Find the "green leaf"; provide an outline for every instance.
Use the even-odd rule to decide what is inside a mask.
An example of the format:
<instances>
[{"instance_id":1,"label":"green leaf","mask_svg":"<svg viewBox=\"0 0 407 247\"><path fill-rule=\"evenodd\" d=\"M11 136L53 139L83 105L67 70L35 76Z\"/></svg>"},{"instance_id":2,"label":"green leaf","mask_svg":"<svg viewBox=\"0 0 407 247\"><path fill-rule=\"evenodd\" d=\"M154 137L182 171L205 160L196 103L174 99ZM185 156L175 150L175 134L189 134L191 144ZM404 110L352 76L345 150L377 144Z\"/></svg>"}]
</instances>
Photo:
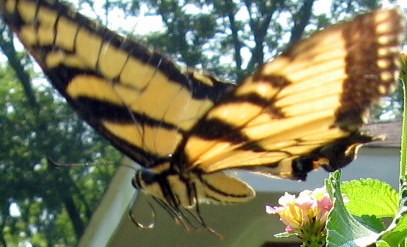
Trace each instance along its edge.
<instances>
[{"instance_id":1,"label":"green leaf","mask_svg":"<svg viewBox=\"0 0 407 247\"><path fill-rule=\"evenodd\" d=\"M385 241L391 246L397 246L402 241L406 239L407 237L407 215L405 215L399 219L396 224L388 228L392 230L387 231L379 238Z\"/></svg>"},{"instance_id":2,"label":"green leaf","mask_svg":"<svg viewBox=\"0 0 407 247\"><path fill-rule=\"evenodd\" d=\"M387 243L387 242L380 240L377 242L376 243L376 247L390 247L392 246Z\"/></svg>"},{"instance_id":3,"label":"green leaf","mask_svg":"<svg viewBox=\"0 0 407 247\"><path fill-rule=\"evenodd\" d=\"M351 214L359 216L366 215L374 215L379 218L388 217L394 217L398 211L399 201L399 197L398 193L391 185L379 180L369 178L367 179L355 180L343 183L341 187L342 192L345 198L349 200L346 204L346 207Z\"/></svg>"},{"instance_id":4,"label":"green leaf","mask_svg":"<svg viewBox=\"0 0 407 247\"><path fill-rule=\"evenodd\" d=\"M378 218L374 215L369 215L357 216L353 215L353 217L363 224L363 225L368 226L373 230L376 232L380 232L385 230L386 229L384 224L383 224L382 220Z\"/></svg>"},{"instance_id":5,"label":"green leaf","mask_svg":"<svg viewBox=\"0 0 407 247\"><path fill-rule=\"evenodd\" d=\"M379 234L368 228L361 223L347 211L342 197L340 185L340 172L331 173L329 178L325 182L327 190L334 202L334 207L328 218L327 227L327 246L333 247L340 246L367 246L375 242L379 235Z\"/></svg>"},{"instance_id":6,"label":"green leaf","mask_svg":"<svg viewBox=\"0 0 407 247\"><path fill-rule=\"evenodd\" d=\"M402 198L400 201L400 207L399 211L386 231L382 233L380 239L385 241L391 245L391 246L395 246L401 244L406 241L407 235L407 183L406 176L402 176L401 182L401 186L400 186Z\"/></svg>"}]
</instances>

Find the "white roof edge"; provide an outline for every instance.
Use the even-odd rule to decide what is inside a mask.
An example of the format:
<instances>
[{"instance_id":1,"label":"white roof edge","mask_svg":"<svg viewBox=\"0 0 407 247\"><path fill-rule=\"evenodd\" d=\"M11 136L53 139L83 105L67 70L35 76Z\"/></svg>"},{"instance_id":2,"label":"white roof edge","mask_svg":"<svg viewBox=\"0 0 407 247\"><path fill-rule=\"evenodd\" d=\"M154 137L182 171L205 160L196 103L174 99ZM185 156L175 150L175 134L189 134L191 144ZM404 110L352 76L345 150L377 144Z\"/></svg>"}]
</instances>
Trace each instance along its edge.
<instances>
[{"instance_id":1,"label":"white roof edge","mask_svg":"<svg viewBox=\"0 0 407 247\"><path fill-rule=\"evenodd\" d=\"M78 247L93 247L107 246L111 238L118 227L124 212L127 210L133 197L137 192L131 185L130 181L134 175L134 171L129 168L134 162L125 157L124 157L110 183L109 186L96 211L93 215L86 229L84 234L79 241Z\"/></svg>"}]
</instances>

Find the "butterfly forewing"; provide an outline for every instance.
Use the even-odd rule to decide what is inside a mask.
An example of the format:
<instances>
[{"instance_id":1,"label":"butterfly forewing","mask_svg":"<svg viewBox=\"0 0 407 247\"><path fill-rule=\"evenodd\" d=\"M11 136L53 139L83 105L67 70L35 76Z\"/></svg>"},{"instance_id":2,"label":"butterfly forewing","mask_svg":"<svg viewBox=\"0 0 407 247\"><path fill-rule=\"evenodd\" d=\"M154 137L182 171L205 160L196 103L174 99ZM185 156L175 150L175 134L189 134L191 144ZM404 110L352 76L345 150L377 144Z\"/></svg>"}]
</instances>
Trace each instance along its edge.
<instances>
[{"instance_id":1,"label":"butterfly forewing","mask_svg":"<svg viewBox=\"0 0 407 247\"><path fill-rule=\"evenodd\" d=\"M168 159L181 141L192 127L220 97L230 84L224 84L209 76L195 72L182 72L168 59L131 39L126 39L74 12L65 6L53 1L1 0L2 15L19 37L22 43L29 49L31 54L40 65L51 82L81 115L92 126L106 137L119 149L145 167L151 167L162 159Z\"/></svg>"},{"instance_id":2,"label":"butterfly forewing","mask_svg":"<svg viewBox=\"0 0 407 247\"><path fill-rule=\"evenodd\" d=\"M370 106L393 89L398 76L398 59L403 28L403 18L399 10L383 10L359 17L352 21L330 27L293 46L273 61L266 64L217 104L194 129L185 146L185 152L191 168L206 172L212 172L232 168L244 168L252 170L267 170L270 175L292 178L303 178L304 174L295 174L294 169L302 169L295 161L302 160L313 153L313 167L305 168L306 172L318 167L318 162L322 165L335 165L333 149L342 154L335 154L336 158L354 158L345 152L354 153L357 144L373 141L370 137L359 134L359 129L366 120ZM323 150L327 157L315 154L329 144L331 145ZM338 167L329 167L330 171L344 166L343 162L338 162Z\"/></svg>"}]
</instances>

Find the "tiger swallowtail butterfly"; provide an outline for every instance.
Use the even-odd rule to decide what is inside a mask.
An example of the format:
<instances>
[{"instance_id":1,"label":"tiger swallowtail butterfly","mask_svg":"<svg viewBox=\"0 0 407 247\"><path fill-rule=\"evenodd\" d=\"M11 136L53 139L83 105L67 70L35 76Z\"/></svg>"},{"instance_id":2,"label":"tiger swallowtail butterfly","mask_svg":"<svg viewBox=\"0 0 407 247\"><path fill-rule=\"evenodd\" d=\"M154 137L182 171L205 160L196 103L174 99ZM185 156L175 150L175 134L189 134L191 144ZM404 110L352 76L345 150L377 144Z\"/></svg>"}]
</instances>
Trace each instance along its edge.
<instances>
[{"instance_id":1,"label":"tiger swallowtail butterfly","mask_svg":"<svg viewBox=\"0 0 407 247\"><path fill-rule=\"evenodd\" d=\"M398 9L381 10L357 17L351 21L329 27L295 44L271 62L267 62L238 86L223 82L210 75L191 69L181 70L171 60L133 39L125 38L90 20L61 3L43 0L0 0L2 16L41 67L51 83L66 99L85 121L107 139L118 149L142 166L132 181L134 186L150 194L165 207L176 220L183 221L185 211L198 214L197 221L206 227L199 213L199 202L233 203L246 202L256 195L248 184L224 172L229 169L241 169L267 176L300 180L305 180L308 172L321 167L328 171L333 171L345 166L353 160L360 146L377 139L360 131L368 115L369 107L394 89L399 71L398 60L403 32L403 17Z\"/></svg>"}]
</instances>

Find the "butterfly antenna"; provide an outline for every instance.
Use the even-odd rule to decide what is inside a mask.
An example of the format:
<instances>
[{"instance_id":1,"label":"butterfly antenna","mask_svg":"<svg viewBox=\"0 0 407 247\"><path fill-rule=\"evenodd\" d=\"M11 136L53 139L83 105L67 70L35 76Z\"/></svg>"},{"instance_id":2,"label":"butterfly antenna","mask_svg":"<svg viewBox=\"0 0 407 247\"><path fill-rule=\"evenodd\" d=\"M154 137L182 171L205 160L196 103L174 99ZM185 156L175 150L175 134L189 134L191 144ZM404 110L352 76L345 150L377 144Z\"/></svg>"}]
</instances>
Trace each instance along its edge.
<instances>
[{"instance_id":1,"label":"butterfly antenna","mask_svg":"<svg viewBox=\"0 0 407 247\"><path fill-rule=\"evenodd\" d=\"M180 218L183 222L184 228L185 226L188 231L191 229L189 228L191 228L195 230L196 230L199 228L195 225L194 225L187 215L185 215L184 211L179 209L173 209L177 211L179 216L180 216ZM185 210L185 211L189 213L189 210Z\"/></svg>"},{"instance_id":2,"label":"butterfly antenna","mask_svg":"<svg viewBox=\"0 0 407 247\"><path fill-rule=\"evenodd\" d=\"M192 217L204 228L212 234L213 234L219 238L220 240L224 240L226 238L221 234L219 233L215 230L207 225L201 214L199 204L197 203L195 207L194 213L192 210L187 210Z\"/></svg>"},{"instance_id":3,"label":"butterfly antenna","mask_svg":"<svg viewBox=\"0 0 407 247\"><path fill-rule=\"evenodd\" d=\"M163 201L153 197L156 202L166 211L167 211L170 216L172 217L176 224L182 224L182 225L189 233L191 230L192 229L196 229L198 228L194 225L192 223L181 210L170 205Z\"/></svg>"},{"instance_id":4,"label":"butterfly antenna","mask_svg":"<svg viewBox=\"0 0 407 247\"><path fill-rule=\"evenodd\" d=\"M83 165L81 164L62 164L55 161L51 158L48 156L45 158L47 159L47 163L51 164L53 167L62 168L81 167L83 167Z\"/></svg>"},{"instance_id":5,"label":"butterfly antenna","mask_svg":"<svg viewBox=\"0 0 407 247\"><path fill-rule=\"evenodd\" d=\"M164 209L177 224L180 224L179 220L179 216L177 216L177 213L170 207L164 202L161 200L154 197L153 198L156 202L159 205Z\"/></svg>"},{"instance_id":6,"label":"butterfly antenna","mask_svg":"<svg viewBox=\"0 0 407 247\"><path fill-rule=\"evenodd\" d=\"M195 182L192 186L192 191L195 202L195 213L192 212L192 210L188 210L188 211L193 218L203 227L211 233L218 237L221 240L225 239L224 238L224 236L212 228L207 225L203 217L202 216L200 209L200 204L199 204L197 192Z\"/></svg>"}]
</instances>

